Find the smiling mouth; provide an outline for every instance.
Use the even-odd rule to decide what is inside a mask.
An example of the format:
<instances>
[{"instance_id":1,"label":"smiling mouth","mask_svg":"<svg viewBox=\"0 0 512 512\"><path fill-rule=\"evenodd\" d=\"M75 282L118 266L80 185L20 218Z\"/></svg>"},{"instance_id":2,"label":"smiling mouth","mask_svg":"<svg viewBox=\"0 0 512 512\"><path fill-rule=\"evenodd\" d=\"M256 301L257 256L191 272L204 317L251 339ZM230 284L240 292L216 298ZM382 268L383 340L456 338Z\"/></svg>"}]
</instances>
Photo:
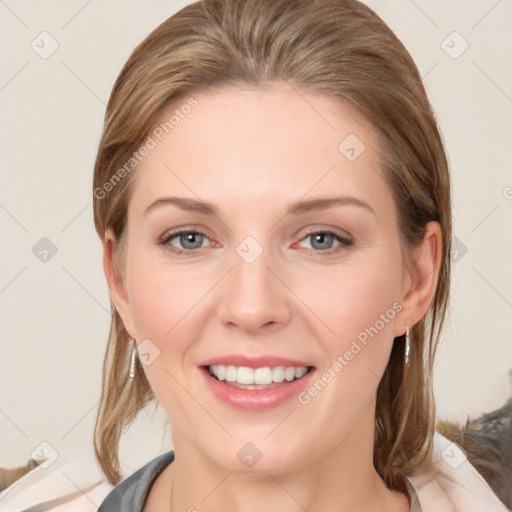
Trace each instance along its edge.
<instances>
[{"instance_id":1,"label":"smiling mouth","mask_svg":"<svg viewBox=\"0 0 512 512\"><path fill-rule=\"evenodd\" d=\"M212 378L229 386L242 389L254 390L269 389L275 387L282 386L301 379L315 369L311 366L303 366L299 367L285 366L264 367L254 368L230 365L211 365L202 367Z\"/></svg>"}]
</instances>

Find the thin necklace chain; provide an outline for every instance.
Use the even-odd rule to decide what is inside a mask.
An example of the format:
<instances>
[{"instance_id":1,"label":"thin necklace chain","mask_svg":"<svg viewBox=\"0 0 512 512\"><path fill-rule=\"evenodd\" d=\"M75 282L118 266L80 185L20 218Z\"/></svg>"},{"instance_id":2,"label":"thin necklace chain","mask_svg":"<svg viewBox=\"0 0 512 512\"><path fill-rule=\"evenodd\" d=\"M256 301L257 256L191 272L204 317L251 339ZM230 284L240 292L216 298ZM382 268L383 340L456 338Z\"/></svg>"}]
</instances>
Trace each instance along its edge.
<instances>
[{"instance_id":1,"label":"thin necklace chain","mask_svg":"<svg viewBox=\"0 0 512 512\"><path fill-rule=\"evenodd\" d=\"M170 498L170 512L173 512L173 508L172 504L174 487L175 477L175 475L176 471L174 467L173 477L172 480Z\"/></svg>"}]
</instances>

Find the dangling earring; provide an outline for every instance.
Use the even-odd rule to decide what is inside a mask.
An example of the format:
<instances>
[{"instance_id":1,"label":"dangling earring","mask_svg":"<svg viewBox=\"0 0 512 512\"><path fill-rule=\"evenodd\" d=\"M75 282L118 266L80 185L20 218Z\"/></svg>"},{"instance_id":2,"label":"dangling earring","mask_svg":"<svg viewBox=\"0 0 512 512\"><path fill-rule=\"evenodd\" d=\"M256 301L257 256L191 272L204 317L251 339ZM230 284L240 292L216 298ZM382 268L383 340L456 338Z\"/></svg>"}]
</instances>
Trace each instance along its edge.
<instances>
[{"instance_id":1,"label":"dangling earring","mask_svg":"<svg viewBox=\"0 0 512 512\"><path fill-rule=\"evenodd\" d=\"M135 339L134 342L134 347L132 351L130 368L129 373L130 380L131 379L133 379L135 375L135 370L137 353L137 349Z\"/></svg>"},{"instance_id":2,"label":"dangling earring","mask_svg":"<svg viewBox=\"0 0 512 512\"><path fill-rule=\"evenodd\" d=\"M408 366L409 366L409 361L410 345L409 328L407 328L405 335L405 365Z\"/></svg>"}]
</instances>

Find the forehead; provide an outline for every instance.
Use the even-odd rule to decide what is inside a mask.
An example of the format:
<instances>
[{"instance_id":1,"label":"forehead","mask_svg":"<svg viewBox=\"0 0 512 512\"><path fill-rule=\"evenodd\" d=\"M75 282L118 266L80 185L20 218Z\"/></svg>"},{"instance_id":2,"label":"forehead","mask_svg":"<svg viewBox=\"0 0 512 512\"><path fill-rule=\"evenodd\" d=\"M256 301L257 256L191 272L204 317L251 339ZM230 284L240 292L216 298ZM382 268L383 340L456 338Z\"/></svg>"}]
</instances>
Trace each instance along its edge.
<instances>
[{"instance_id":1,"label":"forehead","mask_svg":"<svg viewBox=\"0 0 512 512\"><path fill-rule=\"evenodd\" d=\"M337 192L372 197L374 202L389 201L389 191L380 173L374 127L354 108L340 100L317 93L306 92L285 84L264 89L229 87L184 95L169 105L150 135L152 148L139 164L136 171L133 200L141 208L159 195L169 194L200 198L213 202L230 200L251 205L287 204L306 195L315 195Z\"/></svg>"}]
</instances>

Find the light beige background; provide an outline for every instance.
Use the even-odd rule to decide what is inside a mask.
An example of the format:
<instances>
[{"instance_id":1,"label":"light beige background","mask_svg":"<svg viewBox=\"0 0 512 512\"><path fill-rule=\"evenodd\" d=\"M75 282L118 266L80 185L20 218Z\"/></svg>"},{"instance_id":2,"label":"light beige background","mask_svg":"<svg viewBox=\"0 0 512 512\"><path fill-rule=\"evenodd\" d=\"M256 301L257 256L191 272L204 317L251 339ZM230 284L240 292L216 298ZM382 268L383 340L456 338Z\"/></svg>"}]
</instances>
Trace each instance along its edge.
<instances>
[{"instance_id":1,"label":"light beige background","mask_svg":"<svg viewBox=\"0 0 512 512\"><path fill-rule=\"evenodd\" d=\"M132 49L159 23L189 1L47 1L9 0L0 3L1 49L0 94L2 150L0 200L1 257L0 274L0 466L22 465L43 440L47 442L63 457L92 450L92 433L99 398L103 355L109 327L109 301L101 264L100 244L92 224L92 168L101 131L104 111L113 82ZM454 255L452 310L436 366L435 389L440 418L462 421L501 406L511 394L508 371L512 366L512 65L512 1L374 0L367 3L378 12L402 40L416 61L439 120L450 158L453 181L455 232L460 241L458 254ZM123 441L123 462L127 473L170 446L165 414L158 408L156 417L144 412ZM31 250L45 236L55 244L58 252L43 263ZM53 54L44 59L30 46L38 44L39 52L51 50L51 38L39 35L46 30L59 45Z\"/></svg>"}]
</instances>

